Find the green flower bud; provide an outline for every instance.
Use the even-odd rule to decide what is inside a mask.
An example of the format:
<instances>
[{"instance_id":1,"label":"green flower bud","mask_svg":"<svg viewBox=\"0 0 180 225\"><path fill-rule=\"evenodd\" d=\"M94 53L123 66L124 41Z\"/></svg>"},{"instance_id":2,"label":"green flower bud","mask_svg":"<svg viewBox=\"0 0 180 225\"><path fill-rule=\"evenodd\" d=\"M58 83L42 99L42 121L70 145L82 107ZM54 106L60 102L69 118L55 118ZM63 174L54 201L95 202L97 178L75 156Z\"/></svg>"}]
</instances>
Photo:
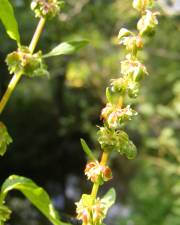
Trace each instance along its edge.
<instances>
[{"instance_id":1,"label":"green flower bud","mask_svg":"<svg viewBox=\"0 0 180 225\"><path fill-rule=\"evenodd\" d=\"M155 29L158 24L157 15L158 15L160 14L156 12L154 13L148 10L146 10L145 15L143 15L141 19L138 21L137 28L139 31L141 35L147 35L149 36L154 34L155 33Z\"/></svg>"},{"instance_id":2,"label":"green flower bud","mask_svg":"<svg viewBox=\"0 0 180 225\"><path fill-rule=\"evenodd\" d=\"M12 139L7 130L6 126L1 122L0 123L0 156L3 156L5 153L7 149L7 147L11 142L12 144Z\"/></svg>"},{"instance_id":3,"label":"green flower bud","mask_svg":"<svg viewBox=\"0 0 180 225\"><path fill-rule=\"evenodd\" d=\"M111 151L109 152L115 151L121 154L121 155L125 155L128 159L131 159L135 157L137 153L137 151L135 145L130 141L128 136L124 131L120 130L116 131L116 130L109 129L106 127L100 127L100 129L97 134L98 134L98 140L101 146L101 148L107 151Z\"/></svg>"},{"instance_id":4,"label":"green flower bud","mask_svg":"<svg viewBox=\"0 0 180 225\"><path fill-rule=\"evenodd\" d=\"M154 0L133 0L133 8L137 9L138 11L142 11L149 7L151 7L154 2Z\"/></svg>"},{"instance_id":5,"label":"green flower bud","mask_svg":"<svg viewBox=\"0 0 180 225\"><path fill-rule=\"evenodd\" d=\"M118 38L120 40L120 44L124 45L128 51L129 51L134 55L136 55L138 49L141 49L143 46L142 40L141 36L135 36L135 34L124 28L122 28L119 33Z\"/></svg>"},{"instance_id":6,"label":"green flower bud","mask_svg":"<svg viewBox=\"0 0 180 225\"><path fill-rule=\"evenodd\" d=\"M131 98L136 98L138 96L139 92L139 84L140 83L136 82L129 80L127 89L128 91L128 96Z\"/></svg>"},{"instance_id":7,"label":"green flower bud","mask_svg":"<svg viewBox=\"0 0 180 225\"><path fill-rule=\"evenodd\" d=\"M4 225L4 221L5 222L10 219L11 211L9 208L4 205L0 205L0 224L2 224L3 223Z\"/></svg>"},{"instance_id":8,"label":"green flower bud","mask_svg":"<svg viewBox=\"0 0 180 225\"><path fill-rule=\"evenodd\" d=\"M134 159L137 155L137 149L133 142L131 141L129 141L127 145L124 146L124 150L123 150L127 158L130 160Z\"/></svg>"},{"instance_id":9,"label":"green flower bud","mask_svg":"<svg viewBox=\"0 0 180 225\"><path fill-rule=\"evenodd\" d=\"M143 76L148 74L146 67L137 60L134 60L128 59L126 60L121 62L121 73L124 75L126 75L131 79L137 82L138 81L139 81L145 77Z\"/></svg>"},{"instance_id":10,"label":"green flower bud","mask_svg":"<svg viewBox=\"0 0 180 225\"><path fill-rule=\"evenodd\" d=\"M123 77L122 79L122 77L120 78L111 80L111 88L112 92L117 92L122 95L124 95L126 92L128 80Z\"/></svg>"},{"instance_id":11,"label":"green flower bud","mask_svg":"<svg viewBox=\"0 0 180 225\"><path fill-rule=\"evenodd\" d=\"M35 13L35 17L39 17L38 18L42 17L47 19L51 19L57 15L60 11L64 3L63 1L55 0L33 0L31 4L31 8Z\"/></svg>"},{"instance_id":12,"label":"green flower bud","mask_svg":"<svg viewBox=\"0 0 180 225\"><path fill-rule=\"evenodd\" d=\"M120 43L121 44L123 44L130 53L131 51L131 54L136 55L138 50L141 49L142 49L143 45L142 39L141 36L129 36L131 37L126 37L122 38L122 39Z\"/></svg>"},{"instance_id":13,"label":"green flower bud","mask_svg":"<svg viewBox=\"0 0 180 225\"><path fill-rule=\"evenodd\" d=\"M11 74L14 73L21 72L26 75L30 77L40 76L44 76L49 74L47 70L47 67L43 60L41 51L37 52L39 53L31 54L31 53L28 47L24 46L21 46L18 50L11 53L7 56L6 61L9 71Z\"/></svg>"},{"instance_id":14,"label":"green flower bud","mask_svg":"<svg viewBox=\"0 0 180 225\"><path fill-rule=\"evenodd\" d=\"M132 32L125 28L121 28L119 32L118 38L121 42L122 38L130 36L134 35L133 34Z\"/></svg>"}]
</instances>

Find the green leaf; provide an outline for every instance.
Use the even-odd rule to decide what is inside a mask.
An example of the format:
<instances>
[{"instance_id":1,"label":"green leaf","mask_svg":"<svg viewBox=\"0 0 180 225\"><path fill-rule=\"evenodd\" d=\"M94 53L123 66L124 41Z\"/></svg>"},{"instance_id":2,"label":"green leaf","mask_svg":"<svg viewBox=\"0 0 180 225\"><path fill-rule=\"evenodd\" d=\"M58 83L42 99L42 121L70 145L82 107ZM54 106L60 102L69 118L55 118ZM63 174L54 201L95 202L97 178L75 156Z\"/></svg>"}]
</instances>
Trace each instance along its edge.
<instances>
[{"instance_id":1,"label":"green leaf","mask_svg":"<svg viewBox=\"0 0 180 225\"><path fill-rule=\"evenodd\" d=\"M116 197L116 193L114 188L111 188L104 196L101 200L101 201L104 205L104 214L106 215L107 212L110 207L115 203Z\"/></svg>"},{"instance_id":2,"label":"green leaf","mask_svg":"<svg viewBox=\"0 0 180 225\"><path fill-rule=\"evenodd\" d=\"M2 221L3 222L4 222L10 219L11 211L9 208L4 205L0 205L0 225Z\"/></svg>"},{"instance_id":3,"label":"green leaf","mask_svg":"<svg viewBox=\"0 0 180 225\"><path fill-rule=\"evenodd\" d=\"M1 122L0 123L0 156L3 156L5 153L9 144L12 143L12 139L7 130L6 126Z\"/></svg>"},{"instance_id":4,"label":"green leaf","mask_svg":"<svg viewBox=\"0 0 180 225\"><path fill-rule=\"evenodd\" d=\"M1 189L0 202L3 202L8 192L15 189L21 191L30 202L36 207L50 220L52 224L57 225L68 225L65 223L61 222L59 217L51 202L49 197L46 191L42 188L38 186L31 180L27 178L20 176L13 175L8 178L7 178L3 184Z\"/></svg>"},{"instance_id":5,"label":"green leaf","mask_svg":"<svg viewBox=\"0 0 180 225\"><path fill-rule=\"evenodd\" d=\"M106 91L106 97L108 102L112 103L113 102L113 98L109 88L107 86Z\"/></svg>"},{"instance_id":6,"label":"green leaf","mask_svg":"<svg viewBox=\"0 0 180 225\"><path fill-rule=\"evenodd\" d=\"M89 42L86 40L81 40L79 41L75 41L65 42L60 44L50 51L50 52L43 56L45 58L61 55L67 55L72 54L82 48L86 46Z\"/></svg>"},{"instance_id":7,"label":"green leaf","mask_svg":"<svg viewBox=\"0 0 180 225\"><path fill-rule=\"evenodd\" d=\"M91 160L95 161L96 159L96 158L86 143L84 139L80 139L82 147L84 151Z\"/></svg>"},{"instance_id":8,"label":"green leaf","mask_svg":"<svg viewBox=\"0 0 180 225\"><path fill-rule=\"evenodd\" d=\"M17 41L18 44L20 44L20 37L18 29L18 25L14 14L13 8L9 1L7 0L0 0L0 18L4 26L9 37Z\"/></svg>"}]
</instances>

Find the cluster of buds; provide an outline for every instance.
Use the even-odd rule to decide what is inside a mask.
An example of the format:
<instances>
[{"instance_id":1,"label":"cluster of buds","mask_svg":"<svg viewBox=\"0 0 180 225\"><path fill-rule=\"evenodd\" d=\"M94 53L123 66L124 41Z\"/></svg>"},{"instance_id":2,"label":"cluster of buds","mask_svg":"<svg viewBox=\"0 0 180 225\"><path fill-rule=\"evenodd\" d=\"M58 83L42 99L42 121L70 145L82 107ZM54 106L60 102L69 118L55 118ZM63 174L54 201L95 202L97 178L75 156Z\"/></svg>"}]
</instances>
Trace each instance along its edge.
<instances>
[{"instance_id":1,"label":"cluster of buds","mask_svg":"<svg viewBox=\"0 0 180 225\"><path fill-rule=\"evenodd\" d=\"M35 12L35 16L39 18L42 17L47 19L51 19L57 15L60 11L62 6L63 6L64 2L57 0L33 0L31 4L31 9Z\"/></svg>"},{"instance_id":2,"label":"cluster of buds","mask_svg":"<svg viewBox=\"0 0 180 225\"><path fill-rule=\"evenodd\" d=\"M98 225L102 224L102 222L105 217L105 206L103 202L98 198L93 201L92 202L91 196L85 195L83 195L80 201L76 203L77 209L76 207L77 219L82 220L83 224L84 225Z\"/></svg>"},{"instance_id":3,"label":"cluster of buds","mask_svg":"<svg viewBox=\"0 0 180 225\"><path fill-rule=\"evenodd\" d=\"M34 54L31 53L28 47L24 46L19 47L17 50L9 54L6 59L6 62L8 66L9 71L11 74L16 73L21 73L26 75L30 77L41 76L48 76L49 74L47 70L47 67L42 57L42 52L40 51Z\"/></svg>"},{"instance_id":4,"label":"cluster of buds","mask_svg":"<svg viewBox=\"0 0 180 225\"><path fill-rule=\"evenodd\" d=\"M1 122L0 123L0 155L3 156L6 151L7 147L11 142L12 144L12 139L7 130L6 126Z\"/></svg>"},{"instance_id":5,"label":"cluster of buds","mask_svg":"<svg viewBox=\"0 0 180 225\"><path fill-rule=\"evenodd\" d=\"M112 174L111 169L107 166L102 165L97 161L91 161L93 162L89 162L86 166L85 171L85 175L87 175L88 179L92 181L90 182L101 184L101 185L106 181L110 181L108 180L112 179Z\"/></svg>"},{"instance_id":6,"label":"cluster of buds","mask_svg":"<svg viewBox=\"0 0 180 225\"><path fill-rule=\"evenodd\" d=\"M118 130L110 129L106 127L100 127L99 131L98 132L98 140L100 144L102 149L106 149L106 151L110 152L115 151L121 154L121 155L125 155L128 159L132 159L136 157L137 153L137 151L136 147L129 138L127 134L123 131L122 130Z\"/></svg>"}]
</instances>

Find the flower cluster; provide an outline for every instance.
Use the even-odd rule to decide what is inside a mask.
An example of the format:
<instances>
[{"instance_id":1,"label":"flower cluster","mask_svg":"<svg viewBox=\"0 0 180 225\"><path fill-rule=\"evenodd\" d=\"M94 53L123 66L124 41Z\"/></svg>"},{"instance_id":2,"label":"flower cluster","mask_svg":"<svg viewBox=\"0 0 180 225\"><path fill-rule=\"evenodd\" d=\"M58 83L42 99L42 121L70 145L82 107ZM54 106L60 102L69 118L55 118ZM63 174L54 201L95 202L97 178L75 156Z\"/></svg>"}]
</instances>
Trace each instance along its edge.
<instances>
[{"instance_id":1,"label":"flower cluster","mask_svg":"<svg viewBox=\"0 0 180 225\"><path fill-rule=\"evenodd\" d=\"M41 51L38 52L34 54L31 53L28 47L24 46L21 46L21 47L17 49L18 50L11 53L7 56L6 61L10 73L19 73L19 72L26 75L30 77L41 76L48 76L49 74L47 70L47 67L43 60Z\"/></svg>"},{"instance_id":2,"label":"flower cluster","mask_svg":"<svg viewBox=\"0 0 180 225\"><path fill-rule=\"evenodd\" d=\"M7 130L6 126L1 122L0 123L0 155L3 156L6 151L7 147L11 142L12 144L12 139Z\"/></svg>"},{"instance_id":3,"label":"flower cluster","mask_svg":"<svg viewBox=\"0 0 180 225\"><path fill-rule=\"evenodd\" d=\"M116 151L127 156L127 158L131 159L135 157L137 152L136 148L125 132L121 130L125 122L130 120L138 113L130 107L130 105L124 107L123 105L125 97L127 96L130 98L136 98L139 93L140 82L148 73L146 68L138 57L138 51L143 48L143 37L146 35L151 35L153 34L158 23L157 18L158 12L152 12L148 9L153 6L152 5L154 1L152 0L133 0L133 7L139 11L142 15L137 25L138 32L132 32L125 28L120 29L119 36L118 34L119 43L125 47L127 52L125 59L121 61L121 77L111 81L111 86L107 89L106 93L107 99L107 103L101 112L101 119L103 119L104 125L98 132L98 140L101 146L104 151Z\"/></svg>"},{"instance_id":4,"label":"flower cluster","mask_svg":"<svg viewBox=\"0 0 180 225\"><path fill-rule=\"evenodd\" d=\"M126 121L131 120L132 117L138 114L137 113L137 112L130 107L130 105L124 108L119 107L110 103L107 103L106 107L102 110L101 114L101 118L105 121L107 122L109 128L115 128L115 129L119 128L122 123Z\"/></svg>"},{"instance_id":5,"label":"flower cluster","mask_svg":"<svg viewBox=\"0 0 180 225\"><path fill-rule=\"evenodd\" d=\"M63 2L58 0L33 0L31 4L31 9L35 12L35 16L38 17L42 17L47 19L51 19L57 15L60 11L63 4Z\"/></svg>"},{"instance_id":6,"label":"flower cluster","mask_svg":"<svg viewBox=\"0 0 180 225\"><path fill-rule=\"evenodd\" d=\"M76 202L77 209L76 207L77 219L82 220L83 224L84 225L98 225L102 224L102 222L105 217L105 207L104 203L98 198L94 200L96 201L92 201L91 196L85 195L83 195L81 199L77 204Z\"/></svg>"},{"instance_id":7,"label":"flower cluster","mask_svg":"<svg viewBox=\"0 0 180 225\"><path fill-rule=\"evenodd\" d=\"M128 136L124 131L120 130L116 130L110 129L106 127L100 127L99 131L98 132L98 140L101 146L101 148L109 152L115 151L121 154L122 155L127 155L125 156L129 159L132 159L136 157L137 154L137 150L135 145L130 140Z\"/></svg>"},{"instance_id":8,"label":"flower cluster","mask_svg":"<svg viewBox=\"0 0 180 225\"><path fill-rule=\"evenodd\" d=\"M93 162L89 162L86 166L85 171L85 175L87 175L88 179L92 181L93 183L97 183L102 184L105 182L103 181L110 181L108 180L112 179L112 174L111 169L107 166L102 165L97 161L91 161Z\"/></svg>"}]
</instances>

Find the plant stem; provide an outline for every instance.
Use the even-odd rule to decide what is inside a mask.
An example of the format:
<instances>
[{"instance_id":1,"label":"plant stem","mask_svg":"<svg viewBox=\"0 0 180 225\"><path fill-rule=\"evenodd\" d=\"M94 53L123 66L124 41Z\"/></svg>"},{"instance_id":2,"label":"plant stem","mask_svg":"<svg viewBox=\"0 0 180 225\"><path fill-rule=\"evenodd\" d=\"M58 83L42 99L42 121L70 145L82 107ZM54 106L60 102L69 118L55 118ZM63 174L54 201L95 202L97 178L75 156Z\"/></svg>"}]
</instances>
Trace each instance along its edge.
<instances>
[{"instance_id":1,"label":"plant stem","mask_svg":"<svg viewBox=\"0 0 180 225\"><path fill-rule=\"evenodd\" d=\"M0 102L0 114L2 113L6 105L14 90L21 77L23 74L22 72L18 72L14 74L9 84L7 89ZM31 42L29 46L29 48L32 54L34 51L36 46L42 32L43 28L45 24L45 19L43 18L41 18L38 24L34 34Z\"/></svg>"},{"instance_id":2,"label":"plant stem","mask_svg":"<svg viewBox=\"0 0 180 225\"><path fill-rule=\"evenodd\" d=\"M14 74L14 75L9 84L7 89L0 102L0 114L1 114L7 103L12 93L16 86L22 75L22 73L21 72Z\"/></svg>"},{"instance_id":3,"label":"plant stem","mask_svg":"<svg viewBox=\"0 0 180 225\"><path fill-rule=\"evenodd\" d=\"M92 188L91 195L93 198L94 199L96 199L100 184L98 183L94 183ZM104 151L101 158L100 164L103 166L104 166L108 163L107 162L109 155L106 151Z\"/></svg>"},{"instance_id":4,"label":"plant stem","mask_svg":"<svg viewBox=\"0 0 180 225\"><path fill-rule=\"evenodd\" d=\"M45 23L46 20L43 18L41 18L38 24L35 32L31 41L30 46L29 44L29 48L31 52L32 53L33 53L37 44L41 34L44 27Z\"/></svg>"}]
</instances>

